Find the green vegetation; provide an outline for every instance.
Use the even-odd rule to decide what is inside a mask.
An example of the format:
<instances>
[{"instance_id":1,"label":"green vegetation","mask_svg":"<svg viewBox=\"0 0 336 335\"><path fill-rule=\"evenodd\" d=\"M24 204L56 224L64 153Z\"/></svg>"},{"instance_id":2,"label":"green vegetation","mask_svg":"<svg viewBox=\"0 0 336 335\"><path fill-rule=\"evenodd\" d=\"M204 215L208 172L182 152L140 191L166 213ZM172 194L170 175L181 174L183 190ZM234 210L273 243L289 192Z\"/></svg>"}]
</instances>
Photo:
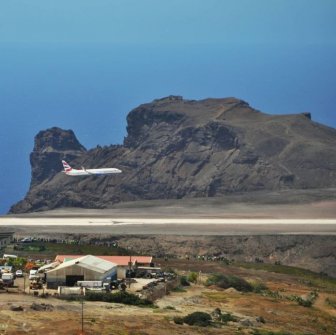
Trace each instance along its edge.
<instances>
[{"instance_id":1,"label":"green vegetation","mask_svg":"<svg viewBox=\"0 0 336 335\"><path fill-rule=\"evenodd\" d=\"M330 277L325 274L316 273L312 271L300 268L289 266L282 265L278 264L256 263L240 263L236 262L235 265L243 268L250 269L262 270L266 271L290 275L298 277L299 281L304 284L310 286L322 288L326 289L332 292L336 292L336 279Z\"/></svg>"},{"instance_id":2,"label":"green vegetation","mask_svg":"<svg viewBox=\"0 0 336 335\"><path fill-rule=\"evenodd\" d=\"M140 306L153 307L153 306L152 302L146 299L142 299L137 296L137 295L123 291L120 291L114 294L109 293L87 292L85 296L84 295L85 300L92 301L102 301L107 302L120 303L130 305Z\"/></svg>"},{"instance_id":3,"label":"green vegetation","mask_svg":"<svg viewBox=\"0 0 336 335\"><path fill-rule=\"evenodd\" d=\"M187 290L180 286L178 286L174 288L173 287L172 292L176 292L180 293L187 292L185 291Z\"/></svg>"},{"instance_id":4,"label":"green vegetation","mask_svg":"<svg viewBox=\"0 0 336 335\"><path fill-rule=\"evenodd\" d=\"M273 331L261 329L254 329L251 335L300 335L297 333L293 333L285 331ZM316 334L309 333L305 333L301 335L314 335Z\"/></svg>"},{"instance_id":5,"label":"green vegetation","mask_svg":"<svg viewBox=\"0 0 336 335\"><path fill-rule=\"evenodd\" d=\"M180 284L183 286L190 286L190 284L186 276L181 276L180 279Z\"/></svg>"},{"instance_id":6,"label":"green vegetation","mask_svg":"<svg viewBox=\"0 0 336 335\"><path fill-rule=\"evenodd\" d=\"M37 252L45 251L45 246L43 245L26 245L24 249L27 251L32 252L30 251Z\"/></svg>"},{"instance_id":7,"label":"green vegetation","mask_svg":"<svg viewBox=\"0 0 336 335\"><path fill-rule=\"evenodd\" d=\"M205 284L207 286L215 285L218 287L225 289L232 287L239 291L245 292L249 292L253 291L253 286L244 279L236 276L230 275L226 275L217 273L212 275L207 279L207 280Z\"/></svg>"},{"instance_id":8,"label":"green vegetation","mask_svg":"<svg viewBox=\"0 0 336 335\"><path fill-rule=\"evenodd\" d=\"M326 297L326 301L325 299L326 304L336 309L336 299L333 299L329 297L327 299Z\"/></svg>"},{"instance_id":9,"label":"green vegetation","mask_svg":"<svg viewBox=\"0 0 336 335\"><path fill-rule=\"evenodd\" d=\"M292 301L296 301L300 306L307 307L311 307L317 298L318 297L318 293L315 291L311 291L305 300L304 298L294 295L286 298Z\"/></svg>"},{"instance_id":10,"label":"green vegetation","mask_svg":"<svg viewBox=\"0 0 336 335\"><path fill-rule=\"evenodd\" d=\"M174 322L177 324L181 324L185 323L189 325L193 325L202 327L206 327L210 325L211 323L211 318L210 314L203 312L195 312L190 314L189 314L186 316L182 318L183 317L174 317Z\"/></svg>"},{"instance_id":11,"label":"green vegetation","mask_svg":"<svg viewBox=\"0 0 336 335\"><path fill-rule=\"evenodd\" d=\"M61 299L63 300L67 300L71 301L76 300L80 301L83 299L89 301L100 301L112 303L118 303L143 307L154 307L153 303L147 299L140 299L137 295L123 291L120 291L115 293L97 292L87 292L85 296L75 296L71 295L67 296L62 296Z\"/></svg>"},{"instance_id":12,"label":"green vegetation","mask_svg":"<svg viewBox=\"0 0 336 335\"><path fill-rule=\"evenodd\" d=\"M264 283L260 282L255 282L251 283L253 289L253 293L254 292L259 294L269 290L267 286Z\"/></svg>"},{"instance_id":13,"label":"green vegetation","mask_svg":"<svg viewBox=\"0 0 336 335\"><path fill-rule=\"evenodd\" d=\"M237 322L238 320L237 318L230 313L223 313L221 314L220 315L220 320L222 323L227 324L227 322L233 321L231 322Z\"/></svg>"},{"instance_id":14,"label":"green vegetation","mask_svg":"<svg viewBox=\"0 0 336 335\"><path fill-rule=\"evenodd\" d=\"M196 283L197 282L198 274L196 272L192 272L188 275L187 280L192 283Z\"/></svg>"},{"instance_id":15,"label":"green vegetation","mask_svg":"<svg viewBox=\"0 0 336 335\"><path fill-rule=\"evenodd\" d=\"M169 305L169 306L164 307L164 309L169 310L176 310L175 307Z\"/></svg>"},{"instance_id":16,"label":"green vegetation","mask_svg":"<svg viewBox=\"0 0 336 335\"><path fill-rule=\"evenodd\" d=\"M174 323L176 324L183 325L184 321L184 318L175 316L173 319Z\"/></svg>"},{"instance_id":17,"label":"green vegetation","mask_svg":"<svg viewBox=\"0 0 336 335\"><path fill-rule=\"evenodd\" d=\"M7 264L8 266L12 266L16 269L23 269L25 266L27 262L26 258L20 257L16 257L18 258L11 258L7 260Z\"/></svg>"},{"instance_id":18,"label":"green vegetation","mask_svg":"<svg viewBox=\"0 0 336 335\"><path fill-rule=\"evenodd\" d=\"M269 297L273 299L283 299L284 297L279 291L265 290L266 291L262 291L261 294L262 295L266 297Z\"/></svg>"},{"instance_id":19,"label":"green vegetation","mask_svg":"<svg viewBox=\"0 0 336 335\"><path fill-rule=\"evenodd\" d=\"M276 331L262 330L258 329L253 331L252 335L294 335L294 334L287 332L280 331Z\"/></svg>"},{"instance_id":20,"label":"green vegetation","mask_svg":"<svg viewBox=\"0 0 336 335\"><path fill-rule=\"evenodd\" d=\"M94 245L88 244L80 244L76 243L70 244L65 243L43 242L38 241L34 242L21 244L17 247L18 254L27 254L31 255L35 253L40 254L42 250L43 255L49 255L54 257L58 254L80 254L87 255L85 254L98 255L130 255L130 251L126 249L119 247ZM136 254L133 251L132 254Z\"/></svg>"}]
</instances>

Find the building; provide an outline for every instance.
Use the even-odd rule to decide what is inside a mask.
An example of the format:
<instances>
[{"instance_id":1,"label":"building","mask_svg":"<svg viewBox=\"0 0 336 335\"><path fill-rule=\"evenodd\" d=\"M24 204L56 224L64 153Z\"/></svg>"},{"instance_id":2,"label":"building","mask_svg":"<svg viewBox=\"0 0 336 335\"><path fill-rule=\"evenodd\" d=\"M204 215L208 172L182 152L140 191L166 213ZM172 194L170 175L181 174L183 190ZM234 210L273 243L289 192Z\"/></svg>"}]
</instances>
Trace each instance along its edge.
<instances>
[{"instance_id":1,"label":"building","mask_svg":"<svg viewBox=\"0 0 336 335\"><path fill-rule=\"evenodd\" d=\"M117 264L111 262L91 255L81 256L79 258L75 258L62 263L58 266L50 271L46 272L46 276L47 288L56 288L59 286L74 286L77 281L104 281L108 276L112 279L116 279L117 275Z\"/></svg>"},{"instance_id":2,"label":"building","mask_svg":"<svg viewBox=\"0 0 336 335\"><path fill-rule=\"evenodd\" d=\"M153 257L151 256L104 256L98 255L100 256L94 256L99 258L116 264L120 267L128 267L130 262L131 262L133 267L135 265L140 266L152 266L153 264ZM80 257L84 256L82 255L57 255L55 259L56 262L62 263Z\"/></svg>"},{"instance_id":3,"label":"building","mask_svg":"<svg viewBox=\"0 0 336 335\"><path fill-rule=\"evenodd\" d=\"M150 267L154 266L153 261L153 256L104 256L98 255L100 256L94 256L101 259L107 261L117 264L117 278L122 279L126 278L126 272L130 267L133 269L139 267ZM82 256L83 255L56 255L55 262L63 263L67 263L69 261Z\"/></svg>"}]
</instances>

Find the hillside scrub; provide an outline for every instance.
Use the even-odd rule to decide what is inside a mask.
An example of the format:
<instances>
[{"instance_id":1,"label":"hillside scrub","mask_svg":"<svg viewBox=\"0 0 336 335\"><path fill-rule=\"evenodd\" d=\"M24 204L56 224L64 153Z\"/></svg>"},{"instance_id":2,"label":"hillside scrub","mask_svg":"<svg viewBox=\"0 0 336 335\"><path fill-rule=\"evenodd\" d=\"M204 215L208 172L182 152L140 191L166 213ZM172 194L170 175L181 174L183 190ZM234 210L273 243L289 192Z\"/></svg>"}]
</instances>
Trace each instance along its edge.
<instances>
[{"instance_id":1,"label":"hillside scrub","mask_svg":"<svg viewBox=\"0 0 336 335\"><path fill-rule=\"evenodd\" d=\"M336 299L333 299L328 297L328 298L325 299L326 304L336 309Z\"/></svg>"},{"instance_id":2,"label":"hillside scrub","mask_svg":"<svg viewBox=\"0 0 336 335\"><path fill-rule=\"evenodd\" d=\"M196 283L198 278L198 274L195 272L191 272L188 276L187 278L189 282L194 283Z\"/></svg>"},{"instance_id":3,"label":"hillside scrub","mask_svg":"<svg viewBox=\"0 0 336 335\"><path fill-rule=\"evenodd\" d=\"M254 282L252 283L251 284L253 288L253 292L257 293L259 294L264 292L268 290L269 290L267 286L265 286L267 285L261 282Z\"/></svg>"},{"instance_id":4,"label":"hillside scrub","mask_svg":"<svg viewBox=\"0 0 336 335\"><path fill-rule=\"evenodd\" d=\"M218 287L225 289L232 287L239 291L245 292L249 292L253 291L253 286L244 279L243 278L232 275L226 275L217 273L212 275L211 275L207 280L205 284L207 286L215 285Z\"/></svg>"},{"instance_id":5,"label":"hillside scrub","mask_svg":"<svg viewBox=\"0 0 336 335\"><path fill-rule=\"evenodd\" d=\"M204 327L210 326L211 322L212 319L210 314L203 312L194 312L182 318L183 317L175 317L173 321L177 324L181 324L181 325L185 323L189 325L193 325L197 326Z\"/></svg>"},{"instance_id":6,"label":"hillside scrub","mask_svg":"<svg viewBox=\"0 0 336 335\"><path fill-rule=\"evenodd\" d=\"M318 297L318 293L315 291L311 291L308 296L305 298L294 295L291 296L287 298L292 301L296 301L300 306L307 307L311 307L317 298Z\"/></svg>"},{"instance_id":7,"label":"hillside scrub","mask_svg":"<svg viewBox=\"0 0 336 335\"><path fill-rule=\"evenodd\" d=\"M185 286L190 286L190 282L188 280L186 276L181 276L180 279L180 285Z\"/></svg>"},{"instance_id":8,"label":"hillside scrub","mask_svg":"<svg viewBox=\"0 0 336 335\"><path fill-rule=\"evenodd\" d=\"M152 302L146 299L142 299L140 298L136 295L131 293L120 291L119 292L111 294L112 293L103 293L89 292L85 295L85 299L91 301L101 301L119 303L131 305L142 306L152 306Z\"/></svg>"},{"instance_id":9,"label":"hillside scrub","mask_svg":"<svg viewBox=\"0 0 336 335\"><path fill-rule=\"evenodd\" d=\"M60 299L67 300L78 300L95 301L99 301L113 303L118 303L143 307L153 307L153 303L147 299L142 299L136 295L128 292L121 291L113 293L92 292L88 291L85 296L65 296Z\"/></svg>"}]
</instances>

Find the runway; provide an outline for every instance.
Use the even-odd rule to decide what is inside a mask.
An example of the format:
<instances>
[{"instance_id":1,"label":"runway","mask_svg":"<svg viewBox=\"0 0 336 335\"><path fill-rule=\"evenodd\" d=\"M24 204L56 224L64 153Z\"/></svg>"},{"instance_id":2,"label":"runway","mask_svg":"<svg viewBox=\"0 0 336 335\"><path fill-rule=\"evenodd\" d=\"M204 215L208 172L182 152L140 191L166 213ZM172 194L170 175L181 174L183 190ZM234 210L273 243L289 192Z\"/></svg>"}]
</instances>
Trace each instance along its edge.
<instances>
[{"instance_id":1,"label":"runway","mask_svg":"<svg viewBox=\"0 0 336 335\"><path fill-rule=\"evenodd\" d=\"M45 232L72 233L97 233L146 235L150 234L197 235L231 235L250 234L254 235L275 234L293 234L336 235L336 219L285 219L263 218L244 219L240 218L175 218L177 217L169 218L137 218L113 217L109 218L93 217L19 217L0 217L0 228L10 230L31 233Z\"/></svg>"}]
</instances>

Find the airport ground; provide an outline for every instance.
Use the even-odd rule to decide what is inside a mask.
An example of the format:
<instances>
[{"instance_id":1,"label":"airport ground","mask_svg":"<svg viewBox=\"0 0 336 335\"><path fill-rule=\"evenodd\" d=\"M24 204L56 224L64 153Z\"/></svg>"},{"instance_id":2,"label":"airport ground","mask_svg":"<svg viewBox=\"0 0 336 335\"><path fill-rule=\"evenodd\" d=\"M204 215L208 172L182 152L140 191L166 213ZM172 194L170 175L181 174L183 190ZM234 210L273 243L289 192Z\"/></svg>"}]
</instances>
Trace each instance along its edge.
<instances>
[{"instance_id":1,"label":"airport ground","mask_svg":"<svg viewBox=\"0 0 336 335\"><path fill-rule=\"evenodd\" d=\"M336 200L327 200L298 203L284 203L276 204L270 195L269 203L249 202L234 202L232 198L224 199L192 199L156 201L141 201L117 204L113 208L99 210L71 208L20 215L0 216L0 227L14 230L23 234L36 233L74 233L79 232L87 234L99 232L103 234L134 235L162 234L183 235L241 235L288 234L319 234L336 235Z\"/></svg>"},{"instance_id":2,"label":"airport ground","mask_svg":"<svg viewBox=\"0 0 336 335\"><path fill-rule=\"evenodd\" d=\"M85 334L165 335L178 334L216 334L295 335L318 334L334 335L336 331L336 281L327 276L293 268L274 265L274 257L271 264L255 262L256 255L251 245L246 250L254 262L246 263L234 262L227 266L225 262L216 262L190 257L159 259L158 263L187 275L191 272L201 273L203 281L214 272L238 276L250 282L261 283L267 287L267 291L242 293L231 289L225 290L215 286L205 287L201 281L179 291L173 292L155 302L156 308L146 308L99 302L84 302L84 324ZM260 239L275 248L275 242L284 237L294 247L292 255L301 257L304 265L314 261L316 266L325 261L335 264L336 228L336 201L330 200L291 205L287 203L278 205L271 203L267 205L230 203L226 204L187 202L180 204L176 202L154 203L122 204L109 210L61 210L25 215L0 217L1 230L13 230L17 237L38 236L45 238L79 238L83 243L95 237L104 241L117 237L119 247L126 248L131 243L143 253L152 249L159 254L167 249L184 256L188 247L197 245L200 253L213 253L213 242L223 246L222 239L234 238L228 245L234 246L247 240ZM14 292L10 293L2 292L0 296L0 334L80 334L82 306L79 302L66 302L53 297L45 298ZM221 328L180 325L173 323L174 316L184 316L195 311L210 312L219 307L223 313L232 313L240 322L229 322ZM312 292L317 292L317 297L311 307L301 306L293 296L306 298ZM50 310L36 311L30 307L35 302L51 305ZM284 261L289 261L291 254L281 245L276 247ZM23 311L11 311L11 305L21 305ZM315 251L324 248L322 258L317 257ZM307 258L308 251L312 251L311 258Z\"/></svg>"},{"instance_id":3,"label":"airport ground","mask_svg":"<svg viewBox=\"0 0 336 335\"><path fill-rule=\"evenodd\" d=\"M299 335L307 334L324 335L334 335L336 328L336 281L329 278L296 269L280 268L275 272L271 269L246 268L242 265L226 265L222 263L191 260L168 260L158 259L157 262L168 268L174 268L179 273L187 276L192 272L199 273L203 269L197 283L168 294L155 302L155 307L145 308L120 304L99 302L84 302L83 313L83 326L85 334L165 335L176 334L259 334L266 335L273 334L280 335L284 334ZM59 335L80 334L82 325L82 304L77 301L65 301L52 297L44 298L22 293L22 279L19 284L20 292L15 288L0 293L0 334L52 334ZM230 313L237 319L217 327L201 327L175 324L174 317L181 317L196 311L211 313L218 307L222 313ZM208 287L203 284L208 276L213 273L221 273L242 278L252 283L262 283L268 290L257 292L240 292L234 289L222 289L213 285ZM311 307L304 307L291 298L296 296L305 297L312 292L317 292L317 297ZM41 310L32 309L33 304L40 306ZM12 311L19 306L22 310Z\"/></svg>"}]
</instances>

